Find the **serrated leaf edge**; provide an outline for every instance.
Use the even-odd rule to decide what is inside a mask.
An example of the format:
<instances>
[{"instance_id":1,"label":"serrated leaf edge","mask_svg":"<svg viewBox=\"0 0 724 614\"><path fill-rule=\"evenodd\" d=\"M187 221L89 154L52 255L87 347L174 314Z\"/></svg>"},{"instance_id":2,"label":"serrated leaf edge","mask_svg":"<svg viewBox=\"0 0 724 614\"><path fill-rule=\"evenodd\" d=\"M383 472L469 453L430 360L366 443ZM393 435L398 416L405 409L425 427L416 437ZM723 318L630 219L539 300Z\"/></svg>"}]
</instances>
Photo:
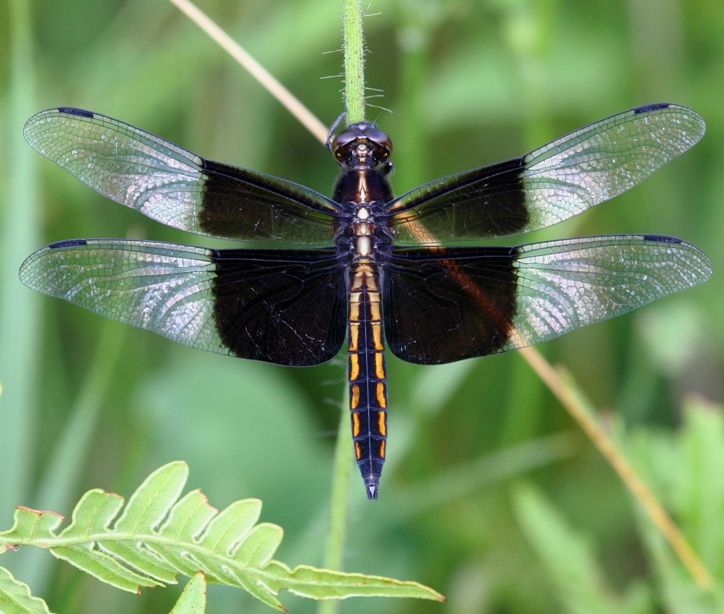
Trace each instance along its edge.
<instances>
[{"instance_id":1,"label":"serrated leaf edge","mask_svg":"<svg viewBox=\"0 0 724 614\"><path fill-rule=\"evenodd\" d=\"M0 592L3 592L12 598L13 596L8 588L15 588L15 596L19 596L23 602L38 606L33 610L26 610L29 612L41 612L50 614L49 608L43 599L33 596L28 585L16 579L9 570L0 566ZM16 600L15 603L20 603L21 607L28 607Z\"/></svg>"}]
</instances>

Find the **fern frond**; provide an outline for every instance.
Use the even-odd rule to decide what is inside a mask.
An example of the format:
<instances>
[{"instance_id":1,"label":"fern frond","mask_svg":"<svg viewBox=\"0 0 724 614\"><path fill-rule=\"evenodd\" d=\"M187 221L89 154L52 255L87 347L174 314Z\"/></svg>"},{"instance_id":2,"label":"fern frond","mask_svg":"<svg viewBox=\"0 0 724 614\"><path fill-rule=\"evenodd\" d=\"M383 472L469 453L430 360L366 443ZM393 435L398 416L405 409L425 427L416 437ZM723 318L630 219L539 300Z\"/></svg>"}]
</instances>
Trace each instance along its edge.
<instances>
[{"instance_id":1,"label":"fern frond","mask_svg":"<svg viewBox=\"0 0 724 614\"><path fill-rule=\"evenodd\" d=\"M257 498L237 501L220 512L211 506L199 489L180 497L189 475L184 462L173 462L158 469L147 478L125 505L122 497L96 489L85 493L73 511L70 525L56 534L63 518L57 514L17 507L13 529L0 534L0 554L10 547L31 545L48 548L53 555L70 563L102 581L124 590L138 592L142 588L174 583L178 574L190 577L202 571L207 581L242 588L270 606L284 610L276 595L284 588L298 595L314 599L345 598L353 596L411 597L442 600L442 596L430 589L414 582L404 582L381 577L346 573L300 566L292 570L272 558L282 540L283 532L279 526L267 523L257 524L263 504Z\"/></svg>"},{"instance_id":2,"label":"fern frond","mask_svg":"<svg viewBox=\"0 0 724 614\"><path fill-rule=\"evenodd\" d=\"M0 567L0 612L5 613L40 614L51 614L44 601L31 595L29 587L25 584L15 579L10 572Z\"/></svg>"},{"instance_id":3,"label":"fern frond","mask_svg":"<svg viewBox=\"0 0 724 614\"><path fill-rule=\"evenodd\" d=\"M192 577L185 587L170 614L203 614L206 610L206 590L207 584L203 573L199 572Z\"/></svg>"}]
</instances>

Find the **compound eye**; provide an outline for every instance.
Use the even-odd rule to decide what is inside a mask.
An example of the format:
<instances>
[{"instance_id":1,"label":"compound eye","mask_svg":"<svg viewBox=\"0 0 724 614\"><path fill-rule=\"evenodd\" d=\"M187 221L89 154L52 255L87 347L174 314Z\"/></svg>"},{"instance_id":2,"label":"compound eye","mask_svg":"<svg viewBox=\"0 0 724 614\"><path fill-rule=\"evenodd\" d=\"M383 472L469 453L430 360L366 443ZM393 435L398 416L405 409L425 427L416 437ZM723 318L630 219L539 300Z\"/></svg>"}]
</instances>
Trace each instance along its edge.
<instances>
[{"instance_id":1,"label":"compound eye","mask_svg":"<svg viewBox=\"0 0 724 614\"><path fill-rule=\"evenodd\" d=\"M378 129L374 128L366 131L365 136L385 150L386 150L386 158L392 151L392 144L391 140L388 135L384 132Z\"/></svg>"},{"instance_id":2,"label":"compound eye","mask_svg":"<svg viewBox=\"0 0 724 614\"><path fill-rule=\"evenodd\" d=\"M355 129L350 130L346 130L338 134L333 140L332 149L334 151L337 158L343 157L342 150L359 137L359 131Z\"/></svg>"}]
</instances>

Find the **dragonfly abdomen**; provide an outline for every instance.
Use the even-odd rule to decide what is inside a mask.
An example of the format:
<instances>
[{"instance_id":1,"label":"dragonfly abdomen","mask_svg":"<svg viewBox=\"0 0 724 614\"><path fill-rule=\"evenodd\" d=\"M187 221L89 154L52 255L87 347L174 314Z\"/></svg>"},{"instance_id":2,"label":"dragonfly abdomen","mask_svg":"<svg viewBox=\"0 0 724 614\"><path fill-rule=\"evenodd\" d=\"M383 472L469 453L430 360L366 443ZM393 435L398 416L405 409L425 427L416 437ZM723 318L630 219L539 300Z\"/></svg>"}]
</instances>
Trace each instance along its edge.
<instances>
[{"instance_id":1,"label":"dragonfly abdomen","mask_svg":"<svg viewBox=\"0 0 724 614\"><path fill-rule=\"evenodd\" d=\"M385 352L383 341L379 286L379 273L372 263L364 260L355 264L352 271L349 298L349 350L348 361L350 392L350 407L355 456L367 490L368 499L376 499L378 495L378 486L386 454L387 418L387 392L386 385Z\"/></svg>"}]
</instances>

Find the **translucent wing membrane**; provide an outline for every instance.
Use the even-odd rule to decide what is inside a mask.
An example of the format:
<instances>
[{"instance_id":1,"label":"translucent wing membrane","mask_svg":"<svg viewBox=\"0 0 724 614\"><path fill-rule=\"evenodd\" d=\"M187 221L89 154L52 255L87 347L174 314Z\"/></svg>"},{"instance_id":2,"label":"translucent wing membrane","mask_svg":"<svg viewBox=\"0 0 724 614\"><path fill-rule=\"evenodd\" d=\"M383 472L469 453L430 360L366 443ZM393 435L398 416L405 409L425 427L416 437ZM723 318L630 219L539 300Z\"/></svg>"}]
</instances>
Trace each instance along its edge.
<instances>
[{"instance_id":1,"label":"translucent wing membrane","mask_svg":"<svg viewBox=\"0 0 724 614\"><path fill-rule=\"evenodd\" d=\"M518 247L405 249L396 249L384 276L383 306L385 329L390 350L401 359L419 364L437 364L508 351L553 339L577 328L622 314L669 294L692 287L707 280L712 274L711 262L700 250L680 240L661 236L614 235L537 243Z\"/></svg>"},{"instance_id":2,"label":"translucent wing membrane","mask_svg":"<svg viewBox=\"0 0 724 614\"><path fill-rule=\"evenodd\" d=\"M705 133L704 120L689 108L670 104L655 104L623 112L580 129L520 158L468 171L425 184L392 201L389 208L391 231L397 243L430 243L498 237L540 229L570 218L635 186L659 168L697 143Z\"/></svg>"},{"instance_id":3,"label":"translucent wing membrane","mask_svg":"<svg viewBox=\"0 0 724 614\"><path fill-rule=\"evenodd\" d=\"M329 360L339 352L345 336L346 307L344 281L334 250L214 250L197 247L146 241L88 239L59 242L35 252L21 265L20 278L27 287L65 300L112 319L157 333L172 340L203 350L290 366L310 366Z\"/></svg>"},{"instance_id":4,"label":"translucent wing membrane","mask_svg":"<svg viewBox=\"0 0 724 614\"><path fill-rule=\"evenodd\" d=\"M221 238L254 241L279 241L291 244L330 245L334 237L334 217L336 210L334 202L310 189L292 182L244 169L209 161L154 135L103 115L77 109L61 108L44 111L29 119L24 128L25 138L31 146L101 194L167 225L187 231Z\"/></svg>"}]
</instances>

